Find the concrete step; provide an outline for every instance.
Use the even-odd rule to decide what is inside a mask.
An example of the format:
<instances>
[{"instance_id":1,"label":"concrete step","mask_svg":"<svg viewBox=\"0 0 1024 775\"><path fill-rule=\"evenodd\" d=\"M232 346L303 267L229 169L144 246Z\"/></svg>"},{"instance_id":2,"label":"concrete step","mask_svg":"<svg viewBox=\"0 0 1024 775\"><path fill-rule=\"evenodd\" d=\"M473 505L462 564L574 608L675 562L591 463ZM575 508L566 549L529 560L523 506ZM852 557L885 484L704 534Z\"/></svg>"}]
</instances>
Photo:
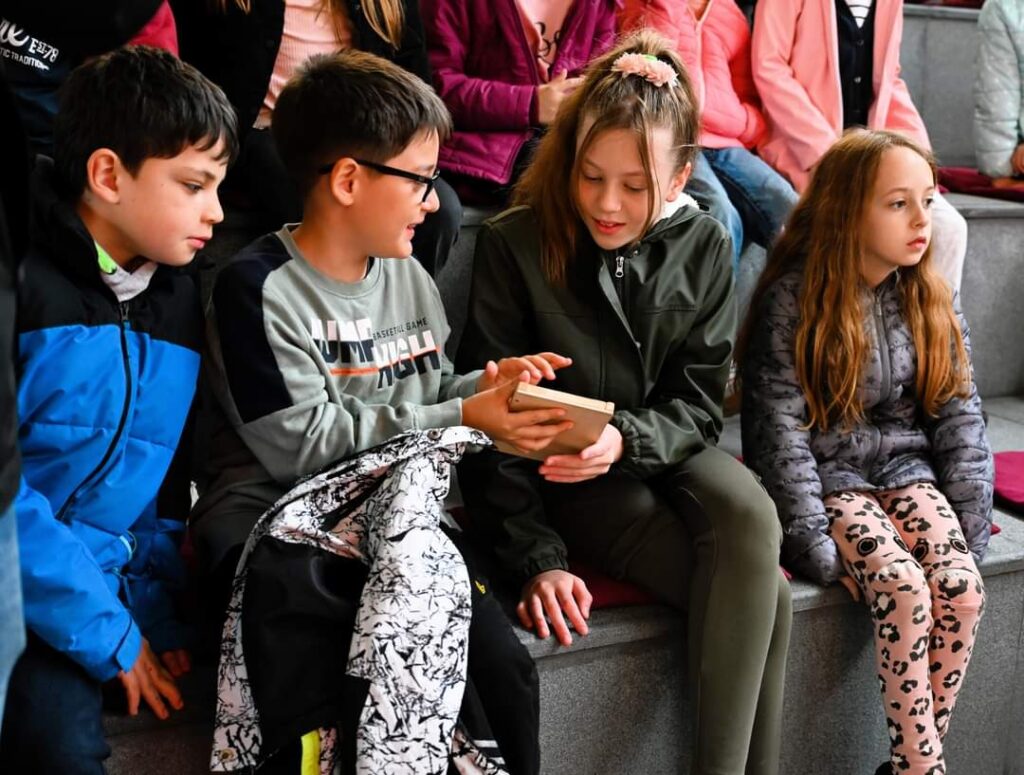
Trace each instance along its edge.
<instances>
[{"instance_id":1,"label":"concrete step","mask_svg":"<svg viewBox=\"0 0 1024 775\"><path fill-rule=\"evenodd\" d=\"M978 10L972 9L905 5L904 10L904 26L901 47L901 74L928 130L933 149L940 163L947 166L976 166L973 142L973 88L979 39L977 28Z\"/></svg>"}]
</instances>

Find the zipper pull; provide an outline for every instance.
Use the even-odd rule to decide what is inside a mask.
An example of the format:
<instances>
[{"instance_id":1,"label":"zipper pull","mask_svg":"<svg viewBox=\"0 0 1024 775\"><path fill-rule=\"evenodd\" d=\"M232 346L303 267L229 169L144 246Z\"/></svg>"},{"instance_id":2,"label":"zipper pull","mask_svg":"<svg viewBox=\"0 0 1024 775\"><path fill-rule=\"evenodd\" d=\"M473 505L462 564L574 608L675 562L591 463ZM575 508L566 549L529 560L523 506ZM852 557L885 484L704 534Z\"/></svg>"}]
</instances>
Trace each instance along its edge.
<instances>
[{"instance_id":1,"label":"zipper pull","mask_svg":"<svg viewBox=\"0 0 1024 775\"><path fill-rule=\"evenodd\" d=\"M129 306L130 302L127 301L119 303L119 313L120 319L122 324L126 323L128 319Z\"/></svg>"},{"instance_id":2,"label":"zipper pull","mask_svg":"<svg viewBox=\"0 0 1024 775\"><path fill-rule=\"evenodd\" d=\"M620 279L624 277L624 262L625 260L623 256L619 255L616 259L615 277Z\"/></svg>"}]
</instances>

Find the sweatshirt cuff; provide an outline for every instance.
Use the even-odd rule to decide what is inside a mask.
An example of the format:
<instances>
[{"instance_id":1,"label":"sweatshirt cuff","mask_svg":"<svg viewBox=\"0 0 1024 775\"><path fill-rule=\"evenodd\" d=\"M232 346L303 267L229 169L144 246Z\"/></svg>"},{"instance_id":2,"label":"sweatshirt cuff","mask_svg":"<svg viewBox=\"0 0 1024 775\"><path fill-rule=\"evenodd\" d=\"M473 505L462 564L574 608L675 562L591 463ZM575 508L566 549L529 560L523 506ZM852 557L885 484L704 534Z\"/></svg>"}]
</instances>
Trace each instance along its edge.
<instances>
[{"instance_id":1,"label":"sweatshirt cuff","mask_svg":"<svg viewBox=\"0 0 1024 775\"><path fill-rule=\"evenodd\" d=\"M462 424L462 398L454 398L434 405L421 405L416 407L414 415L416 430L437 429L458 426Z\"/></svg>"}]
</instances>

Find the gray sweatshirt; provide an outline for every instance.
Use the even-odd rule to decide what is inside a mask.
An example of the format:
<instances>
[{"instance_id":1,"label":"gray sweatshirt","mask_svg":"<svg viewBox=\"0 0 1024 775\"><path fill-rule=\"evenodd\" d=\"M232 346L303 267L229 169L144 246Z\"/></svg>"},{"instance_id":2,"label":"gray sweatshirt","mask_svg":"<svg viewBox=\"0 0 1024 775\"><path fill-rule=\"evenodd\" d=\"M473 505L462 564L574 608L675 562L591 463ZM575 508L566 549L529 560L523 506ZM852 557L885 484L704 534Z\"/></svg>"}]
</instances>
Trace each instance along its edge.
<instances>
[{"instance_id":1,"label":"gray sweatshirt","mask_svg":"<svg viewBox=\"0 0 1024 775\"><path fill-rule=\"evenodd\" d=\"M461 425L463 398L473 395L479 373L456 377L443 349L449 330L441 299L432 279L416 260L372 259L366 276L357 283L338 282L318 272L302 257L287 227L248 246L218 275L208 322L208 355L205 374L217 404L202 497L192 515L195 521L214 509L237 511L239 498L256 517L297 480L338 460L361 452L406 431ZM220 506L225 497L236 503Z\"/></svg>"}]
</instances>

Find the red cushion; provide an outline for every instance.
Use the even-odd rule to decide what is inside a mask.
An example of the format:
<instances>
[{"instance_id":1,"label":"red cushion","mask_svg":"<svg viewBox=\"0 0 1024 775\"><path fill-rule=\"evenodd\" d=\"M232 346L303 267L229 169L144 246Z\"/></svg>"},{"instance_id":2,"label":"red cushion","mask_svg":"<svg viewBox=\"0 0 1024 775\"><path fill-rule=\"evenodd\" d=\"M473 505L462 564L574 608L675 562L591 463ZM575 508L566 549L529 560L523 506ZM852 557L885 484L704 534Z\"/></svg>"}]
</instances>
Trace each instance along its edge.
<instances>
[{"instance_id":1,"label":"red cushion","mask_svg":"<svg viewBox=\"0 0 1024 775\"><path fill-rule=\"evenodd\" d=\"M1004 505L1014 510L1024 512L1024 451L1007 451L994 454L995 464L995 495Z\"/></svg>"},{"instance_id":2,"label":"red cushion","mask_svg":"<svg viewBox=\"0 0 1024 775\"><path fill-rule=\"evenodd\" d=\"M582 579L593 597L592 610L619 606L649 604L657 601L649 592L631 583L616 580L578 561L570 561L570 572Z\"/></svg>"},{"instance_id":3,"label":"red cushion","mask_svg":"<svg viewBox=\"0 0 1024 775\"><path fill-rule=\"evenodd\" d=\"M975 169L964 167L942 167L939 171L939 180L942 185L953 191L966 194L1015 201L1024 201L1024 189L1016 188L998 188L992 185L992 179Z\"/></svg>"}]
</instances>

